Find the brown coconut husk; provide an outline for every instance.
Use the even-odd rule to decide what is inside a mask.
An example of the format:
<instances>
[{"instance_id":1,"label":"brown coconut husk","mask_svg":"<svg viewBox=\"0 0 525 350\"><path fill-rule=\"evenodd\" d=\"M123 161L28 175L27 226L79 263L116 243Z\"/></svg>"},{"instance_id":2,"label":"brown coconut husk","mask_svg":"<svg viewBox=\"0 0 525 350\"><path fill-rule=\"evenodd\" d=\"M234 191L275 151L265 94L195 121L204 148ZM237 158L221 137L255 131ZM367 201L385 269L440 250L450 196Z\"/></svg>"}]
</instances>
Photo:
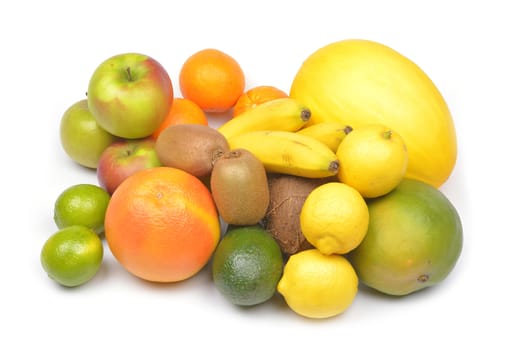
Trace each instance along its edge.
<instances>
[{"instance_id":1,"label":"brown coconut husk","mask_svg":"<svg viewBox=\"0 0 525 350\"><path fill-rule=\"evenodd\" d=\"M326 178L316 179L284 174L268 174L268 180L270 195L270 202L265 216L262 221L263 227L271 234L281 247L281 251L286 255L291 255L303 250L314 248L306 239L303 234L300 227L300 213L305 200L309 193L314 189L320 185L332 181L336 181L332 178Z\"/></svg>"}]
</instances>

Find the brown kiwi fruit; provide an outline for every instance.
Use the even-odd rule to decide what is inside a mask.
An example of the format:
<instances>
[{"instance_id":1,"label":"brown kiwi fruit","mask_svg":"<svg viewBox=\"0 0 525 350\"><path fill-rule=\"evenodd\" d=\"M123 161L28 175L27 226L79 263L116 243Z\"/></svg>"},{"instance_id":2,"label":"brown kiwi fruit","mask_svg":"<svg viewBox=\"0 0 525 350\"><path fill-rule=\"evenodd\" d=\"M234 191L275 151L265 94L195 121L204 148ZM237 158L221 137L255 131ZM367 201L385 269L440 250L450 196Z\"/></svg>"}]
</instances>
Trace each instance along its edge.
<instances>
[{"instance_id":1,"label":"brown kiwi fruit","mask_svg":"<svg viewBox=\"0 0 525 350\"><path fill-rule=\"evenodd\" d=\"M156 152L161 163L165 166L177 168L185 171L197 177L205 177L211 174L213 162L223 154L229 151L229 145L225 137L217 130L209 126L198 124L176 124L168 127L161 132L156 141Z\"/></svg>"},{"instance_id":2,"label":"brown kiwi fruit","mask_svg":"<svg viewBox=\"0 0 525 350\"><path fill-rule=\"evenodd\" d=\"M223 220L230 225L253 225L258 223L265 215L269 202L269 190L266 171L261 161L250 152L244 149L235 149L224 154L215 161L211 174L210 181L211 192L219 213Z\"/></svg>"}]
</instances>

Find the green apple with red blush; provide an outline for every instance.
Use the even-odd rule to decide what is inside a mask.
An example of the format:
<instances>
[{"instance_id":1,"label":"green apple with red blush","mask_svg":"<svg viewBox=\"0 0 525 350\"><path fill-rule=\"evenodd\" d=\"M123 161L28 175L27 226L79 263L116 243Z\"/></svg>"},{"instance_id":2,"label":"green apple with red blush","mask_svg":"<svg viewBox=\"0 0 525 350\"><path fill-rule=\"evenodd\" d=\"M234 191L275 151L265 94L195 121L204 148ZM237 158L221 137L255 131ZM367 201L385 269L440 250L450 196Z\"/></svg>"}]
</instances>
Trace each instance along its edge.
<instances>
[{"instance_id":1,"label":"green apple with red blush","mask_svg":"<svg viewBox=\"0 0 525 350\"><path fill-rule=\"evenodd\" d=\"M99 184L111 194L115 191L120 184L127 178L133 174L144 169L162 166L155 149L155 140L151 138L145 138L143 139L123 139L115 142L108 146L101 155L97 169L97 176Z\"/></svg>"},{"instance_id":2,"label":"green apple with red blush","mask_svg":"<svg viewBox=\"0 0 525 350\"><path fill-rule=\"evenodd\" d=\"M110 133L125 139L137 139L149 136L158 128L169 112L173 98L173 86L169 75L162 65L152 57L137 53L125 53L110 57L101 63L95 70L90 79L87 94L89 108L99 125Z\"/></svg>"}]
</instances>

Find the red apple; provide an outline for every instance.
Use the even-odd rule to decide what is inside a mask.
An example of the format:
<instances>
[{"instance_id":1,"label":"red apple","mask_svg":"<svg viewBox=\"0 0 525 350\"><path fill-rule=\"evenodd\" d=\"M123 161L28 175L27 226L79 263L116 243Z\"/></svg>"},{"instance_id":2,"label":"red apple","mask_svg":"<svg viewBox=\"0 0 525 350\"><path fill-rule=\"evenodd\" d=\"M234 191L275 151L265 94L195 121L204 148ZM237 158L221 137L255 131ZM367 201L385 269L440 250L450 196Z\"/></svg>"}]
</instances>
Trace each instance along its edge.
<instances>
[{"instance_id":1,"label":"red apple","mask_svg":"<svg viewBox=\"0 0 525 350\"><path fill-rule=\"evenodd\" d=\"M108 146L101 155L97 170L98 183L111 194L115 191L118 186L129 176L143 169L156 167L162 165L155 150L155 141L149 138L133 140L127 139L117 141Z\"/></svg>"},{"instance_id":2,"label":"red apple","mask_svg":"<svg viewBox=\"0 0 525 350\"><path fill-rule=\"evenodd\" d=\"M93 73L89 82L87 98L90 110L100 126L112 134L127 139L136 139L150 136L161 124L169 112L173 99L173 89L171 80L167 72L159 62L148 56L136 53L126 53L111 57L100 64Z\"/></svg>"}]
</instances>

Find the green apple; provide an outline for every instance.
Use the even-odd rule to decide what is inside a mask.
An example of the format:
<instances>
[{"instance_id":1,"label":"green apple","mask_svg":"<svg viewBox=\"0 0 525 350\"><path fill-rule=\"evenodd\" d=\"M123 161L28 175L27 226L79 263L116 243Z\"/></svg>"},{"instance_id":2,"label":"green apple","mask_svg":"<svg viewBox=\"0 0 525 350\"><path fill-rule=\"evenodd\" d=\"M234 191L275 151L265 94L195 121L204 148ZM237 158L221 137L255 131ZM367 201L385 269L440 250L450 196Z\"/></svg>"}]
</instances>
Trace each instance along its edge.
<instances>
[{"instance_id":1,"label":"green apple","mask_svg":"<svg viewBox=\"0 0 525 350\"><path fill-rule=\"evenodd\" d=\"M120 138L111 134L101 127L99 125L90 111L88 107L87 99L83 99L75 103L68 108L63 115L60 124L60 136L61 144L64 150L69 157L79 164L89 168L97 168L100 157L105 148Z\"/></svg>"},{"instance_id":2,"label":"green apple","mask_svg":"<svg viewBox=\"0 0 525 350\"><path fill-rule=\"evenodd\" d=\"M169 112L173 98L173 89L171 80L167 72L159 62L146 55L135 53L124 53L109 58L100 64L93 73L89 82L88 91L88 101L89 107L98 123L110 133L128 139L135 139L149 136L158 128Z\"/></svg>"}]
</instances>

